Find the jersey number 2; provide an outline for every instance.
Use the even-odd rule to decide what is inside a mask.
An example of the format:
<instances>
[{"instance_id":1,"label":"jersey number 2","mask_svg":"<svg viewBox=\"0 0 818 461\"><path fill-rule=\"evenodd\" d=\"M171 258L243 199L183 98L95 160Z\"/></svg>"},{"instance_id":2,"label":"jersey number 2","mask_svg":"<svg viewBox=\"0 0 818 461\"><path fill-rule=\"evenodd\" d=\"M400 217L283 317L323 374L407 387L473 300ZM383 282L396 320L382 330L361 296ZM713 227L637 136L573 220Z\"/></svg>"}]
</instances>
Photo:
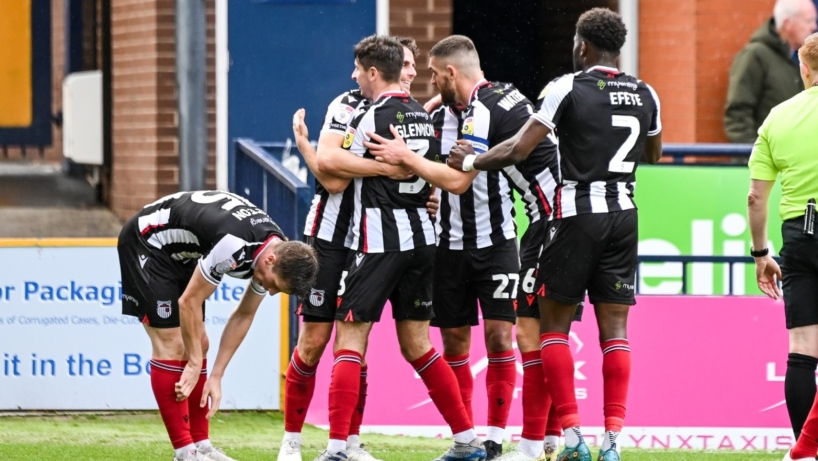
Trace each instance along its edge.
<instances>
[{"instance_id":1,"label":"jersey number 2","mask_svg":"<svg viewBox=\"0 0 818 461\"><path fill-rule=\"evenodd\" d=\"M406 142L408 148L417 154L423 156L428 152L430 143L428 139L407 139ZM399 186L399 193L413 194L419 192L425 186L426 182L423 178L418 177L417 181L411 182L402 182Z\"/></svg>"},{"instance_id":2,"label":"jersey number 2","mask_svg":"<svg viewBox=\"0 0 818 461\"><path fill-rule=\"evenodd\" d=\"M619 148L614 156L609 163L609 171L617 173L632 173L636 163L632 161L623 161L631 151L635 145L640 133L641 127L638 119L632 116L612 115L612 126L617 127L630 128L630 134L623 144Z\"/></svg>"}]
</instances>

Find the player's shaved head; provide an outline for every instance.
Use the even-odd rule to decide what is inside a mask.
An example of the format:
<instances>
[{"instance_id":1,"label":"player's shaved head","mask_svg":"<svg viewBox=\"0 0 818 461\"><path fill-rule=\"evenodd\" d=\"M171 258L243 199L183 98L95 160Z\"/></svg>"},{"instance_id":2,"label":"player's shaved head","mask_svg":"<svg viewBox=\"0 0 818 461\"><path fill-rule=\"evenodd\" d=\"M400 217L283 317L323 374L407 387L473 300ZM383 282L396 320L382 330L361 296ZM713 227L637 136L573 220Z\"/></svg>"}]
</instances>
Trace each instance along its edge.
<instances>
[{"instance_id":1,"label":"player's shaved head","mask_svg":"<svg viewBox=\"0 0 818 461\"><path fill-rule=\"evenodd\" d=\"M627 31L626 27L620 15L606 8L594 8L587 11L581 15L577 23L576 28L577 35L597 49L603 52L613 53L618 55L625 42Z\"/></svg>"},{"instance_id":2,"label":"player's shaved head","mask_svg":"<svg viewBox=\"0 0 818 461\"><path fill-rule=\"evenodd\" d=\"M396 37L373 35L362 39L355 47L354 52L355 58L361 65L365 69L376 68L381 75L384 81L391 83L398 82L400 77L401 70L403 66L404 56L403 45Z\"/></svg>"},{"instance_id":3,"label":"player's shaved head","mask_svg":"<svg viewBox=\"0 0 818 461\"><path fill-rule=\"evenodd\" d=\"M814 33L808 36L799 50L799 56L801 61L811 70L818 73L818 33Z\"/></svg>"},{"instance_id":4,"label":"player's shaved head","mask_svg":"<svg viewBox=\"0 0 818 461\"><path fill-rule=\"evenodd\" d=\"M430 58L435 58L437 62L443 65L452 65L465 74L473 76L481 72L479 56L472 40L465 36L461 35L453 35L443 39L433 46L430 52Z\"/></svg>"}]
</instances>

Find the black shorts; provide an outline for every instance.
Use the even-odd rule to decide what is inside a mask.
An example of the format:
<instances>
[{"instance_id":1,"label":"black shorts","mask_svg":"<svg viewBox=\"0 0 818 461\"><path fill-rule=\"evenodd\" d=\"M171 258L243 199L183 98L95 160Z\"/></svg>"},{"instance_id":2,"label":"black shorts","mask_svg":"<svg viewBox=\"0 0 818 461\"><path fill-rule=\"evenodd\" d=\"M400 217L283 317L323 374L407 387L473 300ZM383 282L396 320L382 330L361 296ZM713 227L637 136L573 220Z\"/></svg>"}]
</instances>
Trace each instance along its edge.
<instances>
[{"instance_id":1,"label":"black shorts","mask_svg":"<svg viewBox=\"0 0 818 461\"><path fill-rule=\"evenodd\" d=\"M511 238L505 242L481 249L465 250L455 250L437 247L435 255L433 300L435 308L435 318L431 321L432 326L443 328L453 328L478 325L478 300L484 319L501 320L515 323L516 319L514 304L517 294L519 267L519 258L516 240Z\"/></svg>"},{"instance_id":2,"label":"black shorts","mask_svg":"<svg viewBox=\"0 0 818 461\"><path fill-rule=\"evenodd\" d=\"M786 324L787 329L813 325L818 324L818 238L804 235L802 231L803 216L782 222L782 236L783 244L780 253L782 261L783 290Z\"/></svg>"},{"instance_id":3,"label":"black shorts","mask_svg":"<svg viewBox=\"0 0 818 461\"><path fill-rule=\"evenodd\" d=\"M516 311L517 317L540 318L539 305L535 291L541 252L547 236L550 223L541 219L529 225L521 240L520 249L520 262L519 285L516 302ZM574 316L574 321L581 321L584 305L580 301Z\"/></svg>"},{"instance_id":4,"label":"black shorts","mask_svg":"<svg viewBox=\"0 0 818 461\"><path fill-rule=\"evenodd\" d=\"M343 278L338 293L338 302L335 316L337 320L361 322L379 322L386 300L391 301L393 318L398 321L403 320L429 320L435 316L432 306L432 281L435 252L435 246L425 246L414 250L376 253L350 252L347 262L347 272Z\"/></svg>"},{"instance_id":5,"label":"black shorts","mask_svg":"<svg viewBox=\"0 0 818 461\"><path fill-rule=\"evenodd\" d=\"M543 250L539 260L539 272L537 276L537 294L567 304L580 303L584 298L586 289L592 304L609 303L635 305L634 290L635 272L637 264L638 232L637 210L633 209L617 212L584 214L551 221Z\"/></svg>"},{"instance_id":6,"label":"black shorts","mask_svg":"<svg viewBox=\"0 0 818 461\"><path fill-rule=\"evenodd\" d=\"M347 267L347 259L350 253L348 248L318 238L310 238L308 243L316 250L319 263L319 269L317 273L315 285L311 288L310 295L305 299L301 299L297 312L305 322L334 322L336 313L337 301L337 294L342 275Z\"/></svg>"},{"instance_id":7,"label":"black shorts","mask_svg":"<svg viewBox=\"0 0 818 461\"><path fill-rule=\"evenodd\" d=\"M126 223L120 234L117 247L121 271L122 287L122 314L138 317L145 325L156 328L175 328L180 326L179 308L178 301L190 281L197 264L195 260L191 260L186 264L173 260L170 256L158 249L147 244L139 235L136 216ZM204 302L202 308L204 317Z\"/></svg>"}]
</instances>

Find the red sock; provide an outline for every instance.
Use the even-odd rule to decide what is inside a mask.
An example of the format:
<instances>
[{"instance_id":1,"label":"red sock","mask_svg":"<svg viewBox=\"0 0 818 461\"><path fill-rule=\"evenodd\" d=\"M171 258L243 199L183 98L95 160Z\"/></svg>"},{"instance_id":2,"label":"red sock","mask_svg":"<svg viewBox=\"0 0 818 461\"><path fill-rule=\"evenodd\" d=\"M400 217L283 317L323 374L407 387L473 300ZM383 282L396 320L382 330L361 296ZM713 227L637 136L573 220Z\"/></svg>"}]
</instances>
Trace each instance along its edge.
<instances>
[{"instance_id":1,"label":"red sock","mask_svg":"<svg viewBox=\"0 0 818 461\"><path fill-rule=\"evenodd\" d=\"M150 363L151 367L151 385L165 426L174 449L181 448L193 444L190 429L188 405L188 401L176 402L175 385L181 378L184 367L181 361L160 360L152 359Z\"/></svg>"},{"instance_id":2,"label":"red sock","mask_svg":"<svg viewBox=\"0 0 818 461\"><path fill-rule=\"evenodd\" d=\"M360 380L360 384L358 401L353 414L349 431L349 435L360 435L360 429L362 422L366 401L368 384L367 383L367 378L368 366L365 365L361 367Z\"/></svg>"},{"instance_id":3,"label":"red sock","mask_svg":"<svg viewBox=\"0 0 818 461\"><path fill-rule=\"evenodd\" d=\"M602 342L601 345L603 356L604 408L605 426L605 431L621 432L624 421L631 366L631 356L628 339L617 338Z\"/></svg>"},{"instance_id":4,"label":"red sock","mask_svg":"<svg viewBox=\"0 0 818 461\"><path fill-rule=\"evenodd\" d=\"M209 421L206 417L210 407L209 402L204 407L200 407L200 403L204 387L207 381L207 358L202 361L202 369L199 380L188 398L188 407L190 418L190 432L194 443L209 439Z\"/></svg>"},{"instance_id":5,"label":"red sock","mask_svg":"<svg viewBox=\"0 0 818 461\"><path fill-rule=\"evenodd\" d=\"M472 404L474 381L469 362L469 354L454 356L443 355L444 359L449 365L454 373L458 383L462 400L473 426L474 422Z\"/></svg>"},{"instance_id":6,"label":"red sock","mask_svg":"<svg viewBox=\"0 0 818 461\"><path fill-rule=\"evenodd\" d=\"M286 372L285 383L285 431L289 432L300 433L302 430L309 406L314 393L315 385L315 375L317 364L313 366L306 365L301 359L296 348L293 353L291 360Z\"/></svg>"},{"instance_id":7,"label":"red sock","mask_svg":"<svg viewBox=\"0 0 818 461\"><path fill-rule=\"evenodd\" d=\"M510 408L513 397L513 393L516 382L516 358L513 350L497 353L488 353L488 367L486 377L486 383L488 402L488 417L487 426L505 428L507 423Z\"/></svg>"},{"instance_id":8,"label":"red sock","mask_svg":"<svg viewBox=\"0 0 818 461\"><path fill-rule=\"evenodd\" d=\"M349 434L351 421L359 396L362 355L357 352L349 350L340 350L335 353L335 361L332 372L329 394L329 417L330 429L329 438L336 440L346 440Z\"/></svg>"},{"instance_id":9,"label":"red sock","mask_svg":"<svg viewBox=\"0 0 818 461\"><path fill-rule=\"evenodd\" d=\"M545 432L545 436L558 436L558 437L562 435L562 429L559 418L558 418L555 407L552 402L549 409Z\"/></svg>"},{"instance_id":10,"label":"red sock","mask_svg":"<svg viewBox=\"0 0 818 461\"><path fill-rule=\"evenodd\" d=\"M804 424L798 439L790 454L792 459L798 459L807 458L811 459L818 454L818 396L814 401L806 421Z\"/></svg>"},{"instance_id":11,"label":"red sock","mask_svg":"<svg viewBox=\"0 0 818 461\"><path fill-rule=\"evenodd\" d=\"M540 440L546 429L546 412L551 405L551 399L546 388L540 351L531 351L522 354L524 372L523 376L522 399L523 424L521 437L528 440Z\"/></svg>"},{"instance_id":12,"label":"red sock","mask_svg":"<svg viewBox=\"0 0 818 461\"><path fill-rule=\"evenodd\" d=\"M544 374L548 384L548 391L552 397L558 418L563 429L579 426L579 417L575 394L574 379L574 361L569 346L567 334L555 333L545 333L540 335L541 341L541 354L544 370Z\"/></svg>"},{"instance_id":13,"label":"red sock","mask_svg":"<svg viewBox=\"0 0 818 461\"><path fill-rule=\"evenodd\" d=\"M450 366L446 364L444 360L440 360L440 356L433 348L421 357L411 362L411 364L422 379L428 390L430 397L454 434L474 428L463 404L457 384L457 380Z\"/></svg>"}]
</instances>

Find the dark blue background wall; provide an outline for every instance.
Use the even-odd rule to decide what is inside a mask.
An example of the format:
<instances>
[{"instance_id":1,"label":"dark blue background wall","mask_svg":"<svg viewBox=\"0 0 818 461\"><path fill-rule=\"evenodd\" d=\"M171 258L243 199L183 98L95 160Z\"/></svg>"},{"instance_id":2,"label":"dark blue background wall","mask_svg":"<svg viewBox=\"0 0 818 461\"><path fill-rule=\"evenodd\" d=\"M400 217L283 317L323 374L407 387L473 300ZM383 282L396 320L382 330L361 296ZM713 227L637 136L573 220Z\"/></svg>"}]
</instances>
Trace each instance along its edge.
<instances>
[{"instance_id":1,"label":"dark blue background wall","mask_svg":"<svg viewBox=\"0 0 818 461\"><path fill-rule=\"evenodd\" d=\"M353 47L362 38L375 32L376 28L375 0L360 0L345 3L299 2L281 3L246 0L229 0L228 5L228 45L230 60L228 79L228 126L230 164L232 169L233 140L239 137L253 138L260 141L283 141L292 137L292 114L303 106L307 111L307 121L312 139L318 139L321 122L329 102L340 93L356 86L350 78L354 65Z\"/></svg>"}]
</instances>

